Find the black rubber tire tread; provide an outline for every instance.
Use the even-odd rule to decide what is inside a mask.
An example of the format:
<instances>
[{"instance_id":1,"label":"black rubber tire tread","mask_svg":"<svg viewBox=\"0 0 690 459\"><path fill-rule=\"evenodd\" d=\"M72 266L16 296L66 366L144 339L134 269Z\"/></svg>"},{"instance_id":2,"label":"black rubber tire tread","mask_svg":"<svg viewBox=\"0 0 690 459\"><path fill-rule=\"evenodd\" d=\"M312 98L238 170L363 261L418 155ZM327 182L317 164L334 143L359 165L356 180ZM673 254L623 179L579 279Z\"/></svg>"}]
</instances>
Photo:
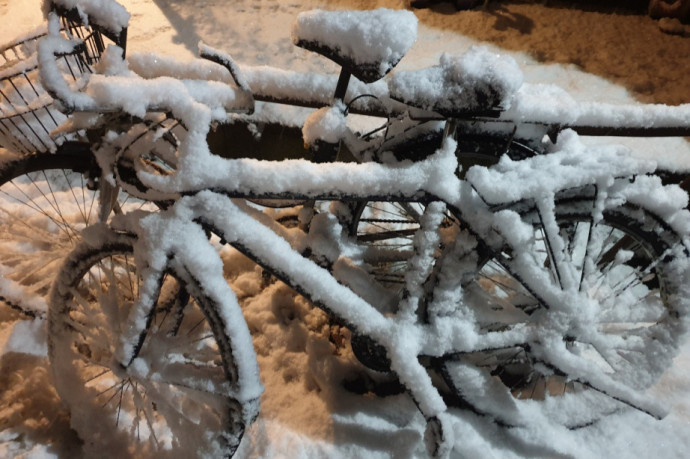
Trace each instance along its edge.
<instances>
[{"instance_id":1,"label":"black rubber tire tread","mask_svg":"<svg viewBox=\"0 0 690 459\"><path fill-rule=\"evenodd\" d=\"M72 150L64 149L55 154L51 153L37 153L10 159L9 161L0 162L0 186L13 179L28 173L46 170L65 169L82 173L87 171L94 166L94 159L89 150L81 146Z\"/></svg>"}]
</instances>

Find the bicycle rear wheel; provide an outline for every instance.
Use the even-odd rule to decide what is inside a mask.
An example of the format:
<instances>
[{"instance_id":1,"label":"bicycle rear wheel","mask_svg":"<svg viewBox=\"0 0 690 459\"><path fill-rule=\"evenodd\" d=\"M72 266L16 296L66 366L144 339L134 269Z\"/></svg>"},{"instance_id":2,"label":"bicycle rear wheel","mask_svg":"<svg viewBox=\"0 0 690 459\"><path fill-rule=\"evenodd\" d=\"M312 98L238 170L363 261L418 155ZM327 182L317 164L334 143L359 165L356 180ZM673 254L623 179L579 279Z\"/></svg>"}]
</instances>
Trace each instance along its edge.
<instances>
[{"instance_id":1,"label":"bicycle rear wheel","mask_svg":"<svg viewBox=\"0 0 690 459\"><path fill-rule=\"evenodd\" d=\"M584 307L591 300L597 309L594 323L586 323L561 339L568 352L617 382L636 390L642 390L652 385L670 365L678 350L679 327L684 320L682 284L677 277L675 263L686 257L680 239L652 214L644 209L628 205L606 210L601 221L592 221L592 198L583 197L557 202L555 213L568 261L577 271L580 281L579 293L574 291L571 299ZM464 354L445 360L442 373L448 385L454 393L480 411L508 424L519 425L526 410L537 410L549 420L570 427L586 425L624 406L600 390L596 390L585 380L574 378L544 358L535 348L544 342ZM484 330L498 330L517 324L540 324L553 313L526 283L509 270L514 250L507 244L504 249L480 260L474 281L464 286L464 301L473 305L480 328ZM555 264L538 211L533 208L521 212L522 220L533 226L535 243L533 254L545 278L551 278L552 285L558 285Z\"/></svg>"},{"instance_id":2,"label":"bicycle rear wheel","mask_svg":"<svg viewBox=\"0 0 690 459\"><path fill-rule=\"evenodd\" d=\"M19 157L0 164L0 274L15 287L11 295L0 293L9 304L31 315L41 315L46 312L41 306L62 260L81 239L80 232L87 226L98 221L99 197L97 182L100 178L100 172L90 151L86 145L78 149L64 149L55 154L45 153ZM141 208L156 208L153 204L133 198L124 193L118 193L116 208L126 210Z\"/></svg>"},{"instance_id":3,"label":"bicycle rear wheel","mask_svg":"<svg viewBox=\"0 0 690 459\"><path fill-rule=\"evenodd\" d=\"M111 232L104 235L102 245L92 248L81 244L67 259L56 283L49 312L49 351L56 389L71 412L71 424L85 443L86 453L98 452L117 457L230 457L239 445L246 424L252 421L258 411L258 402L241 404L232 395L238 393L238 377L229 339L218 315L218 305L204 295L200 285L183 281L176 271L165 273L145 337L135 360L125 369L113 356L114 349L118 347L125 318L139 298L140 281L133 258L133 236Z\"/></svg>"},{"instance_id":4,"label":"bicycle rear wheel","mask_svg":"<svg viewBox=\"0 0 690 459\"><path fill-rule=\"evenodd\" d=\"M373 277L387 288L400 293L404 286L404 274L407 270L407 262L413 252L412 241L415 233L420 227L419 222L425 207L423 203L412 202L369 201L358 203L354 208L348 230L349 234L356 239L358 243L368 247L368 260ZM457 139L456 156L461 167L461 175L472 165L490 166L496 164L504 153L514 160L524 159L539 154L534 150L502 137L478 134L464 134ZM443 226L457 226L457 222L451 215L447 215ZM436 148L441 140L435 139L430 148Z\"/></svg>"}]
</instances>

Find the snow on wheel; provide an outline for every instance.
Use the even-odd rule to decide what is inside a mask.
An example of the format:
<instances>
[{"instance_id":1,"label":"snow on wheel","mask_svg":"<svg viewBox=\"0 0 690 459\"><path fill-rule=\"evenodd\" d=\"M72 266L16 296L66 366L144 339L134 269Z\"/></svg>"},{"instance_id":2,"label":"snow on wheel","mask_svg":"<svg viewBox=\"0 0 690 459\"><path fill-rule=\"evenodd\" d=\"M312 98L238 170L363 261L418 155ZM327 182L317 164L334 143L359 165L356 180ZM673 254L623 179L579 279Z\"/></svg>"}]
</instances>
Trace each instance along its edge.
<instances>
[{"instance_id":1,"label":"snow on wheel","mask_svg":"<svg viewBox=\"0 0 690 459\"><path fill-rule=\"evenodd\" d=\"M14 306L31 314L44 314L44 300L62 260L81 240L81 230L105 218L99 214L101 205L105 205L107 212L120 213L141 209L156 210L158 206L153 200L162 201L160 194L152 198L137 192L136 187L125 181L119 182L128 189L123 192L102 181L101 171L89 146L84 144L70 144L56 153L33 154L14 158L0 163L0 249L0 275L10 282L13 289L3 289L0 281L0 294ZM174 168L172 161L177 150L177 140L173 130L181 129L174 119L160 118L133 125L114 148L119 149L119 159L131 167L161 174L167 173ZM101 202L104 194L108 196Z\"/></svg>"},{"instance_id":2,"label":"snow on wheel","mask_svg":"<svg viewBox=\"0 0 690 459\"><path fill-rule=\"evenodd\" d=\"M404 275L407 269L407 261L413 253L412 243L415 232L420 228L419 222L426 206L416 202L369 201L360 203L354 208L352 221L349 226L349 234L357 239L358 243L369 247L367 261L370 265L374 278L388 288L400 293L404 286ZM511 159L516 160L534 156L538 153L526 146L503 137L477 134L464 134L457 139L456 156L462 168L460 174L464 174L465 168L476 164L488 166L495 164L503 154L507 154ZM442 226L458 226L455 218L448 214ZM432 142L432 148L438 147Z\"/></svg>"},{"instance_id":3,"label":"snow on wheel","mask_svg":"<svg viewBox=\"0 0 690 459\"><path fill-rule=\"evenodd\" d=\"M214 310L217 306L195 285L181 281L175 271L164 275L158 297L136 359L125 369L112 355L118 345L127 314L139 298L140 281L133 258L133 237L110 232L97 248L82 244L68 258L53 290L49 315L49 351L56 389L71 412L71 423L84 442L86 450L116 457L160 457L231 456L241 440L248 415L232 395L236 393L237 371L231 354L229 341Z\"/></svg>"},{"instance_id":4,"label":"snow on wheel","mask_svg":"<svg viewBox=\"0 0 690 459\"><path fill-rule=\"evenodd\" d=\"M81 154L39 154L23 157L0 164L0 266L2 276L20 288L23 294L16 294L12 302L25 311L42 314L40 307L34 305L36 301L28 302L32 298L43 299L47 294L55 274L64 258L81 239L80 232L87 226L98 221L99 203L99 193L86 175L90 171L97 171L88 152ZM119 209L131 209L154 205L120 193L117 199Z\"/></svg>"},{"instance_id":5,"label":"snow on wheel","mask_svg":"<svg viewBox=\"0 0 690 459\"><path fill-rule=\"evenodd\" d=\"M568 262L575 270L579 283L569 300L582 310L573 327L561 337L565 352L582 359L586 365L633 389L642 390L653 384L670 365L679 345L677 338L683 311L678 294L681 286L675 276L674 264L685 258L684 253L672 251L680 247L680 240L653 215L641 208L626 206L606 210L601 221L593 221L591 199L575 198L557 204L555 213ZM586 382L568 374L543 357L547 342L469 353L445 362L444 376L450 388L481 411L509 424L519 424L521 415L536 409L549 419L571 427L590 423L623 406ZM543 303L524 281L510 271L514 250L507 244L503 250L481 259L473 282L464 287L464 299L472 303L483 330L499 330L518 324L547 326L557 313ZM554 256L537 208L522 211L521 219L533 226L535 243L532 252L545 277L554 285L560 285ZM594 314L584 308L595 308Z\"/></svg>"}]
</instances>

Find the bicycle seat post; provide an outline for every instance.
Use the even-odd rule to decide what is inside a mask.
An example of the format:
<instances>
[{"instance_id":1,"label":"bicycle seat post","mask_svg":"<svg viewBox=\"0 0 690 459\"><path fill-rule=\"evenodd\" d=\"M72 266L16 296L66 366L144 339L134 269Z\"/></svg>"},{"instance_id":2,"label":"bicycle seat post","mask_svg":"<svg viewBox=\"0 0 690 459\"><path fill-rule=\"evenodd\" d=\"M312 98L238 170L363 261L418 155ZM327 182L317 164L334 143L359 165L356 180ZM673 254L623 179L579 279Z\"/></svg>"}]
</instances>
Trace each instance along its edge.
<instances>
[{"instance_id":1,"label":"bicycle seat post","mask_svg":"<svg viewBox=\"0 0 690 459\"><path fill-rule=\"evenodd\" d=\"M333 143L317 140L310 147L312 154L312 161L318 163L324 163L336 161L339 151L339 143ZM348 88L350 78L352 74L347 68L343 66L339 76L334 94L332 105L336 105L339 101L343 102ZM313 208L315 204L315 200L309 200L303 206L305 209L312 208L312 212L308 217L300 220L300 228L307 232L313 213Z\"/></svg>"},{"instance_id":2,"label":"bicycle seat post","mask_svg":"<svg viewBox=\"0 0 690 459\"><path fill-rule=\"evenodd\" d=\"M334 104L338 101L344 101L350 78L351 77L351 73L346 67L342 67L336 87L334 95Z\"/></svg>"},{"instance_id":3,"label":"bicycle seat post","mask_svg":"<svg viewBox=\"0 0 690 459\"><path fill-rule=\"evenodd\" d=\"M382 8L374 11L348 12L316 10L300 14L293 26L292 39L295 45L325 56L342 67L336 87L333 102L344 101L350 77L354 76L363 83L372 83L384 77L400 60L416 40L417 19L410 11L390 11ZM317 141L313 145L313 161L318 163L336 161L339 143L332 144ZM333 33L333 24L338 24L338 33Z\"/></svg>"},{"instance_id":4,"label":"bicycle seat post","mask_svg":"<svg viewBox=\"0 0 690 459\"><path fill-rule=\"evenodd\" d=\"M333 162L337 159L339 148L339 143L330 143L323 141L316 141L312 147L313 161L317 163ZM343 102L348 88L351 73L347 68L343 66L339 76L334 94L332 105Z\"/></svg>"}]
</instances>

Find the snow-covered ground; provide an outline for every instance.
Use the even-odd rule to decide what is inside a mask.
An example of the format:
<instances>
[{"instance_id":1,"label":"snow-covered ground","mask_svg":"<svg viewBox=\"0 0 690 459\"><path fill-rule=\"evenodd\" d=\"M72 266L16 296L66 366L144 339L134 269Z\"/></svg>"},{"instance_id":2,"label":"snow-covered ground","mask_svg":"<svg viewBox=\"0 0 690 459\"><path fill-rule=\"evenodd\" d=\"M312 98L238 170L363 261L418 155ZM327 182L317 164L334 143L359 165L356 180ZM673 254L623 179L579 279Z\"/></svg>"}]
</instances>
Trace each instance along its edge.
<instances>
[{"instance_id":1,"label":"snow-covered ground","mask_svg":"<svg viewBox=\"0 0 690 459\"><path fill-rule=\"evenodd\" d=\"M251 323L265 390L260 419L249 429L237 457L412 457L422 455L423 418L406 395L383 398L355 395L341 388L341 380L353 363L346 349L335 349L328 336L326 316L279 282L264 288L260 270L233 250L223 249L227 277L240 297L247 320ZM455 13L448 4L416 12L420 20L419 40L398 67L409 70L436 64L442 52L461 53L480 40L489 40L517 59L528 82L557 83L579 100L630 102L637 98L646 102L689 103L690 39L661 34L655 22L643 15L613 14L528 3L492 2L488 10ZM295 70L336 72L335 66L321 57L294 47L289 39L291 25L298 12L317 7L331 8L402 7L402 0L298 0L288 1L268 0L122 0L131 13L128 51L152 51L192 57L201 38L211 46L226 50L241 63L270 65ZM690 446L687 430L690 419L690 346L686 346L674 365L649 392L671 406L671 414L659 422L636 411L621 412L587 428L570 431L557 427L533 429L503 429L472 413L456 411L456 455L464 457L685 457ZM51 383L42 322L26 320L5 307L0 310L0 455L39 457L46 456L71 457L79 453L80 445ZM668 168L690 170L690 148L684 139L623 139L638 155L655 159ZM0 43L41 23L40 0L0 1ZM584 73L582 68L599 74Z\"/></svg>"}]
</instances>

